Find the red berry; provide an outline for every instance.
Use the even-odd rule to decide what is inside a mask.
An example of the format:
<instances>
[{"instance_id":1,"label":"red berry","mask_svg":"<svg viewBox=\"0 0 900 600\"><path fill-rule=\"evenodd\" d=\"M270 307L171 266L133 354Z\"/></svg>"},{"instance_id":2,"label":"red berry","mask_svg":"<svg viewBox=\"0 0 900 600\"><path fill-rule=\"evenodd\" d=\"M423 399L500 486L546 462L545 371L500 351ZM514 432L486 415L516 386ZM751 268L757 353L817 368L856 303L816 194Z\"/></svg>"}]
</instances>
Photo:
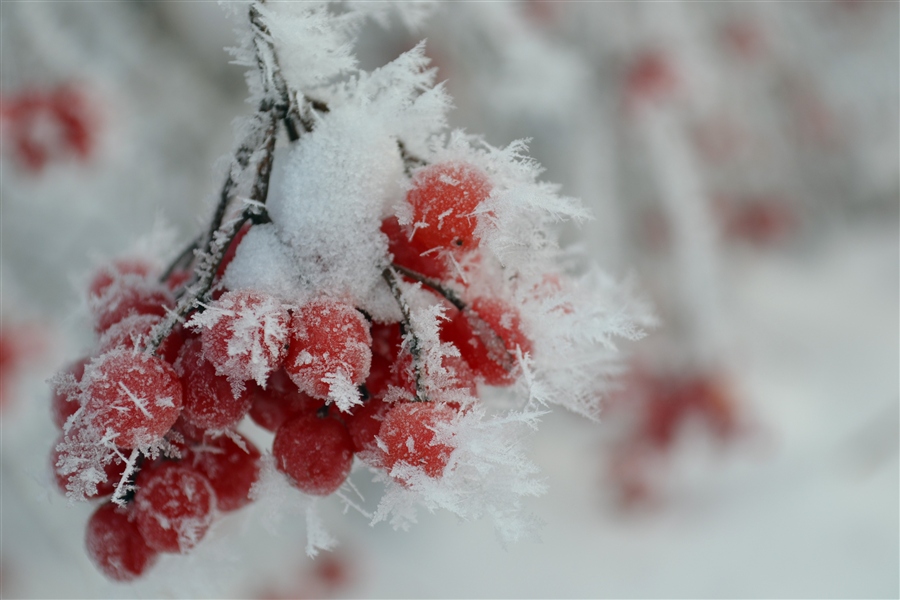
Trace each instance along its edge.
<instances>
[{"instance_id":1,"label":"red berry","mask_svg":"<svg viewBox=\"0 0 900 600\"><path fill-rule=\"evenodd\" d=\"M141 353L124 350L114 350L96 359L87 369L83 380L86 418L98 429L101 435L112 432L119 447L132 448L152 443L162 438L175 422L182 410L182 385L172 367L161 359Z\"/></svg>"},{"instance_id":2,"label":"red berry","mask_svg":"<svg viewBox=\"0 0 900 600\"><path fill-rule=\"evenodd\" d=\"M354 450L353 442L347 428L337 419L330 417L323 417L314 414L298 416L284 423L277 431L274 439L272 451L278 469L287 475L295 487L310 495L326 496L336 491L348 477L352 467Z\"/></svg>"},{"instance_id":3,"label":"red berry","mask_svg":"<svg viewBox=\"0 0 900 600\"><path fill-rule=\"evenodd\" d=\"M347 429L351 437L355 451L374 450L376 446L376 439L385 416L390 409L392 405L374 397L368 400L361 406L354 407L351 414L345 417Z\"/></svg>"},{"instance_id":4,"label":"red berry","mask_svg":"<svg viewBox=\"0 0 900 600\"><path fill-rule=\"evenodd\" d=\"M393 258L392 262L430 278L439 280L446 279L450 271L446 263L445 257L437 252L427 252L428 247L420 247L418 236L413 240L409 240L409 234L399 223L396 217L391 217L382 221L381 230L387 237L389 242L388 249Z\"/></svg>"},{"instance_id":5,"label":"red berry","mask_svg":"<svg viewBox=\"0 0 900 600\"><path fill-rule=\"evenodd\" d=\"M457 414L457 410L446 404L438 402L405 402L395 404L384 418L378 436L385 446L383 458L384 466L390 472L398 464L406 464L420 468L430 477L440 477L449 461L453 447L441 442L435 442L435 429L439 425L451 422Z\"/></svg>"},{"instance_id":6,"label":"red berry","mask_svg":"<svg viewBox=\"0 0 900 600\"><path fill-rule=\"evenodd\" d=\"M147 545L134 522L130 520L126 510L108 502L97 509L88 522L86 532L86 546L88 555L97 568L109 579L122 582L130 581L140 576L155 563L158 553Z\"/></svg>"},{"instance_id":7,"label":"red berry","mask_svg":"<svg viewBox=\"0 0 900 600\"><path fill-rule=\"evenodd\" d=\"M137 491L135 498L135 518L138 529L150 547L161 552L185 552L195 546L202 539L212 522L216 507L216 496L208 479L195 470L174 462L164 462L156 467L142 470L136 481Z\"/></svg>"},{"instance_id":8,"label":"red berry","mask_svg":"<svg viewBox=\"0 0 900 600\"><path fill-rule=\"evenodd\" d=\"M224 293L213 307L194 318L193 322L202 324L201 338L205 358L214 365L218 373L240 381L254 380L258 383L263 384L270 373L281 366L287 349L289 316L287 309L271 296L251 289Z\"/></svg>"},{"instance_id":9,"label":"red berry","mask_svg":"<svg viewBox=\"0 0 900 600\"><path fill-rule=\"evenodd\" d=\"M297 415L304 413L311 414L325 405L325 401L313 398L298 389L282 368L270 376L266 390L252 382L248 383L248 393L252 402L249 414L252 420L260 426L269 431L274 432L286 421Z\"/></svg>"},{"instance_id":10,"label":"red berry","mask_svg":"<svg viewBox=\"0 0 900 600\"><path fill-rule=\"evenodd\" d=\"M510 385L514 382L515 353L518 347L524 353L532 351L532 343L523 332L520 317L515 308L498 299L490 298L477 298L471 304L471 312L465 311L457 312L452 319L444 324L441 333L442 337L456 345L462 356L476 374L484 378L486 383L499 386Z\"/></svg>"},{"instance_id":11,"label":"red berry","mask_svg":"<svg viewBox=\"0 0 900 600\"><path fill-rule=\"evenodd\" d=\"M406 197L413 210L414 239L421 248L470 249L476 247L478 242L473 235L478 221L472 212L491 194L492 186L486 174L474 166L466 163L451 162L431 165L420 170L413 179L412 188Z\"/></svg>"},{"instance_id":12,"label":"red berry","mask_svg":"<svg viewBox=\"0 0 900 600\"><path fill-rule=\"evenodd\" d=\"M100 338L98 352L105 353L115 348L134 349L140 350L147 342L152 331L163 320L161 316L150 314L135 314L124 318L107 329ZM173 363L176 359L181 346L184 342L184 332L180 325L174 328L171 332L162 342L155 353L168 362Z\"/></svg>"},{"instance_id":13,"label":"red berry","mask_svg":"<svg viewBox=\"0 0 900 600\"><path fill-rule=\"evenodd\" d=\"M63 429L68 418L80 408L77 395L78 385L81 381L86 366L90 361L92 357L84 357L68 366L63 373L66 380L55 386L51 407L53 422L59 429ZM67 378L69 374L72 379Z\"/></svg>"},{"instance_id":14,"label":"red berry","mask_svg":"<svg viewBox=\"0 0 900 600\"><path fill-rule=\"evenodd\" d=\"M184 405L182 416L190 424L205 430L223 430L234 426L248 413L252 401L246 390L240 390L236 397L233 387L226 378L218 375L213 365L203 357L201 340L194 338L186 342L182 348L177 366L182 375L181 380L184 387Z\"/></svg>"},{"instance_id":15,"label":"red berry","mask_svg":"<svg viewBox=\"0 0 900 600\"><path fill-rule=\"evenodd\" d=\"M320 299L309 303L295 311L291 323L290 349L285 364L285 370L300 390L312 396L325 399L332 385L326 379L337 376L344 376L355 386L363 384L370 371L372 341L367 320L351 305L326 299Z\"/></svg>"},{"instance_id":16,"label":"red berry","mask_svg":"<svg viewBox=\"0 0 900 600\"><path fill-rule=\"evenodd\" d=\"M250 503L249 492L259 475L261 453L251 442L241 435L233 434L238 436L246 450L240 446L230 436L222 436L192 447L184 454L183 463L205 476L209 481L216 495L218 509L223 512L234 511Z\"/></svg>"},{"instance_id":17,"label":"red berry","mask_svg":"<svg viewBox=\"0 0 900 600\"><path fill-rule=\"evenodd\" d=\"M156 273L156 268L149 262L139 258L126 258L117 260L109 264L101 266L96 272L89 283L89 298L94 299L102 297L113 283L122 280L142 281L149 278Z\"/></svg>"},{"instance_id":18,"label":"red berry","mask_svg":"<svg viewBox=\"0 0 900 600\"><path fill-rule=\"evenodd\" d=\"M90 299L90 307L95 320L95 330L102 333L126 317L133 315L155 315L161 317L165 316L168 310L174 308L174 299L170 291L163 285L149 278L124 277L114 281L104 289L103 294Z\"/></svg>"},{"instance_id":19,"label":"red berry","mask_svg":"<svg viewBox=\"0 0 900 600\"><path fill-rule=\"evenodd\" d=\"M399 323L384 324L374 323L371 328L372 344L372 349L373 355L377 354L393 362L399 353L402 341L402 336Z\"/></svg>"}]
</instances>

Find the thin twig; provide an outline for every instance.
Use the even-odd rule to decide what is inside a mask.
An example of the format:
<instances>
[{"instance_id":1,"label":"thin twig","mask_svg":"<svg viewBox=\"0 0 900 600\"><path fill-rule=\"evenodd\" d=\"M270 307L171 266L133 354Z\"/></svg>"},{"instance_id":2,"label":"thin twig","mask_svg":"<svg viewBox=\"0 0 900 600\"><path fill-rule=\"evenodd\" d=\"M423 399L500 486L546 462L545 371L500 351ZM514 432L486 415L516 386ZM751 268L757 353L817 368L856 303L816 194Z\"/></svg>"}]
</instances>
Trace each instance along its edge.
<instances>
[{"instance_id":1,"label":"thin twig","mask_svg":"<svg viewBox=\"0 0 900 600\"><path fill-rule=\"evenodd\" d=\"M455 307L461 311L465 311L468 307L459 297L454 291L444 286L438 281L429 278L417 272L402 266L395 263L391 263L391 267L395 270L435 291L442 296Z\"/></svg>"},{"instance_id":2,"label":"thin twig","mask_svg":"<svg viewBox=\"0 0 900 600\"><path fill-rule=\"evenodd\" d=\"M416 332L412 326L410 308L404 297L395 272L391 268L387 268L381 273L387 283L401 311L403 318L402 325L410 335L409 350L412 357L416 391L416 401L428 401L429 399L425 383L425 377L421 344Z\"/></svg>"},{"instance_id":3,"label":"thin twig","mask_svg":"<svg viewBox=\"0 0 900 600\"><path fill-rule=\"evenodd\" d=\"M512 371L515 365L516 360L502 336L474 310L468 305L453 291L440 283L408 268L392 263L391 267L398 272L409 278L421 283L439 294L455 307L460 310L468 321L473 331L483 342L490 356L494 357L501 366L507 371Z\"/></svg>"}]
</instances>

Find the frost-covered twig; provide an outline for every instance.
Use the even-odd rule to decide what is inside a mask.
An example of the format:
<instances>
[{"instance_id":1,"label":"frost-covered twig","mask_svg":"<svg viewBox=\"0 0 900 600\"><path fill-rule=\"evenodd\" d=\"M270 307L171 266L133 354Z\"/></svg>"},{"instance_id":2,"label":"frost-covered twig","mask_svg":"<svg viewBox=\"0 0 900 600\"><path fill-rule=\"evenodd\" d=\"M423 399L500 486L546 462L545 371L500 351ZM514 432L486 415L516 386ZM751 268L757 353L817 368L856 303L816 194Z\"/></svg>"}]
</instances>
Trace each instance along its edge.
<instances>
[{"instance_id":1,"label":"frost-covered twig","mask_svg":"<svg viewBox=\"0 0 900 600\"><path fill-rule=\"evenodd\" d=\"M424 359L420 342L416 332L412 325L412 319L409 305L404 297L395 272L389 267L383 271L383 277L397 302L403 317L401 325L409 335L409 350L412 357L416 390L416 401L428 401L429 397L425 384Z\"/></svg>"}]
</instances>

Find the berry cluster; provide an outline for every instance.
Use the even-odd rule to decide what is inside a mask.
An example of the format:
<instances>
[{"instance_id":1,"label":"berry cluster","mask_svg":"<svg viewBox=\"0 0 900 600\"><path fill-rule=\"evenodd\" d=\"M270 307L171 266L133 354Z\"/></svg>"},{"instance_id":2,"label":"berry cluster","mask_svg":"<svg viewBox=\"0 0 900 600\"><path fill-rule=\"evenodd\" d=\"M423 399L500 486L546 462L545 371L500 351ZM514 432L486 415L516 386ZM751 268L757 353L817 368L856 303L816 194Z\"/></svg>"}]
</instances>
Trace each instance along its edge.
<instances>
[{"instance_id":1,"label":"berry cluster","mask_svg":"<svg viewBox=\"0 0 900 600\"><path fill-rule=\"evenodd\" d=\"M323 296L293 307L257 289L225 289L220 280L249 226L236 233L215 274L210 304L198 303L183 324L164 332L164 318L190 286L193 275L173 268L161 276L147 260L123 259L97 270L88 286L88 301L99 340L96 355L78 360L57 378L52 417L64 433L51 455L58 487L73 498L113 497L99 508L88 525L88 550L97 565L110 579L127 580L142 574L159 552L186 552L200 541L217 514L245 506L260 469L260 452L235 430L245 416L273 434L272 453L276 467L304 494L327 496L342 487L357 457L407 486L410 476L442 477L455 447L437 430L453 422L475 400L478 382L502 387L516 382L516 358L532 350L515 307L497 297L468 297L461 263L472 277L480 263L477 212L492 191L489 176L470 164L451 162L421 167L415 174L406 198L412 221L406 225L391 217L381 224L391 249L384 277L401 308L399 322L378 323L342 298ZM439 331L440 343L456 349L441 355L439 367L426 368L422 340L417 336L402 289L420 283L448 315Z\"/></svg>"}]
</instances>

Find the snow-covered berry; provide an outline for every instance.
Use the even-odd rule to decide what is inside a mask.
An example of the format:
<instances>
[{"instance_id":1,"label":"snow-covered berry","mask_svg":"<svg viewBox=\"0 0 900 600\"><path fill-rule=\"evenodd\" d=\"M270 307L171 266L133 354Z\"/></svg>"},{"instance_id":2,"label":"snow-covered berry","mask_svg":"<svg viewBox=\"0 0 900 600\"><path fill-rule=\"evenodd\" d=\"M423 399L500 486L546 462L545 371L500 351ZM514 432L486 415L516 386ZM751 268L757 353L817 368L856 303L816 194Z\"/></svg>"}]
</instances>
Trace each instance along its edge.
<instances>
[{"instance_id":1,"label":"snow-covered berry","mask_svg":"<svg viewBox=\"0 0 900 600\"><path fill-rule=\"evenodd\" d=\"M437 425L450 423L456 416L458 411L455 407L439 402L404 402L395 404L385 415L378 434L383 452L383 464L389 473L398 465L404 464L421 469L426 474L431 477L440 477L448 463L453 447L443 442L435 440Z\"/></svg>"},{"instance_id":2,"label":"snow-covered berry","mask_svg":"<svg viewBox=\"0 0 900 600\"><path fill-rule=\"evenodd\" d=\"M138 530L151 548L161 552L186 552L195 546L204 536L213 520L216 509L216 495L208 479L197 471L175 462L164 462L153 468L142 470L136 481L137 490L134 511Z\"/></svg>"},{"instance_id":3,"label":"snow-covered berry","mask_svg":"<svg viewBox=\"0 0 900 600\"><path fill-rule=\"evenodd\" d=\"M476 247L479 241L473 237L478 221L473 213L491 193L492 185L486 174L471 164L460 162L448 162L430 165L422 169L414 176L411 189L407 195L407 200L412 207L415 244L425 249L436 248L466 250Z\"/></svg>"},{"instance_id":4,"label":"snow-covered berry","mask_svg":"<svg viewBox=\"0 0 900 600\"><path fill-rule=\"evenodd\" d=\"M143 353L120 349L112 351L99 357L87 368L82 381L86 419L104 435L111 433L115 436L115 442L119 447L132 448L148 445L160 440L176 421L182 410L183 396L181 383L173 368L163 360Z\"/></svg>"},{"instance_id":5,"label":"snow-covered berry","mask_svg":"<svg viewBox=\"0 0 900 600\"><path fill-rule=\"evenodd\" d=\"M471 303L470 310L456 312L451 320L445 323L441 332L441 337L455 345L462 356L476 374L482 377L487 384L500 386L511 385L515 380L515 358L517 350L527 353L532 351L532 342L524 333L519 312L515 307L499 299L488 297L477 298Z\"/></svg>"},{"instance_id":6,"label":"snow-covered berry","mask_svg":"<svg viewBox=\"0 0 900 600\"><path fill-rule=\"evenodd\" d=\"M370 369L372 340L367 321L352 305L329 299L319 299L308 303L295 311L291 323L289 352L285 364L285 370L300 390L318 398L327 398L334 390L335 384L342 382L351 386L358 386L364 383Z\"/></svg>"},{"instance_id":7,"label":"snow-covered berry","mask_svg":"<svg viewBox=\"0 0 900 600\"><path fill-rule=\"evenodd\" d=\"M200 328L204 357L214 365L217 373L237 382L252 380L263 386L269 373L281 367L287 350L289 311L275 298L267 294L252 290L241 290L224 293L208 310L196 315L188 325Z\"/></svg>"}]
</instances>

